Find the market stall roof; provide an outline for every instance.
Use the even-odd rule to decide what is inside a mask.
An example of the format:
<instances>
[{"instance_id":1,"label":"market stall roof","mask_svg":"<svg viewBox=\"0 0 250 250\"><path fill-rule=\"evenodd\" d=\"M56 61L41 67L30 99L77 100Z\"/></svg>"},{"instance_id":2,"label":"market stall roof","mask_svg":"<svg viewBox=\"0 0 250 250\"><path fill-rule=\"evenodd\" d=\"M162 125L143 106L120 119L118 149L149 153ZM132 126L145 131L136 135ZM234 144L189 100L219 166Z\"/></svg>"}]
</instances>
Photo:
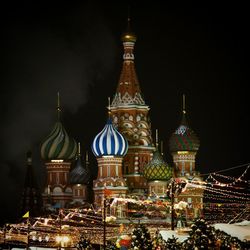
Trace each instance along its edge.
<instances>
[{"instance_id":1,"label":"market stall roof","mask_svg":"<svg viewBox=\"0 0 250 250\"><path fill-rule=\"evenodd\" d=\"M237 237L239 240L244 241L250 241L250 221L241 221L243 222L232 224L222 223L218 223L213 225L215 228L216 229L223 231L233 237Z\"/></svg>"}]
</instances>

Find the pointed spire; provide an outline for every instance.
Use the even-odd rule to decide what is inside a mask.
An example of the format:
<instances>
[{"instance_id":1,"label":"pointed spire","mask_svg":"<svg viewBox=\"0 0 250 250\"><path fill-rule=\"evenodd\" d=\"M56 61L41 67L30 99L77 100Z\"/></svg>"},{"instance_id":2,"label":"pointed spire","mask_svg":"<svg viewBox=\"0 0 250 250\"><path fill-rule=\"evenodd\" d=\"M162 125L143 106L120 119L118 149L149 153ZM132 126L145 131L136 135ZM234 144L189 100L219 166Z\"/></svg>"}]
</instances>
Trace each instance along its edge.
<instances>
[{"instance_id":1,"label":"pointed spire","mask_svg":"<svg viewBox=\"0 0 250 250\"><path fill-rule=\"evenodd\" d=\"M131 31L130 30L130 7L128 4L128 11L127 24L127 32Z\"/></svg>"},{"instance_id":2,"label":"pointed spire","mask_svg":"<svg viewBox=\"0 0 250 250\"><path fill-rule=\"evenodd\" d=\"M59 122L60 118L60 114L61 112L60 103L60 94L61 93L57 92L57 117Z\"/></svg>"},{"instance_id":3,"label":"pointed spire","mask_svg":"<svg viewBox=\"0 0 250 250\"><path fill-rule=\"evenodd\" d=\"M86 150L86 154L85 159L87 165L89 162L88 150L87 152Z\"/></svg>"},{"instance_id":4,"label":"pointed spire","mask_svg":"<svg viewBox=\"0 0 250 250\"><path fill-rule=\"evenodd\" d=\"M136 35L131 31L131 25L130 10L128 5L128 14L127 23L127 27L126 31L122 34L121 40L126 43L126 42L130 42L135 43L137 39Z\"/></svg>"},{"instance_id":5,"label":"pointed spire","mask_svg":"<svg viewBox=\"0 0 250 250\"><path fill-rule=\"evenodd\" d=\"M111 113L111 104L110 97L108 97L108 108L107 106L108 110L108 116L110 119Z\"/></svg>"},{"instance_id":6,"label":"pointed spire","mask_svg":"<svg viewBox=\"0 0 250 250\"><path fill-rule=\"evenodd\" d=\"M88 170L89 167L89 158L88 151L86 151L85 158L85 165Z\"/></svg>"},{"instance_id":7,"label":"pointed spire","mask_svg":"<svg viewBox=\"0 0 250 250\"><path fill-rule=\"evenodd\" d=\"M81 156L81 146L79 141L78 143L78 152L77 153L79 159Z\"/></svg>"},{"instance_id":8,"label":"pointed spire","mask_svg":"<svg viewBox=\"0 0 250 250\"><path fill-rule=\"evenodd\" d=\"M29 150L26 154L26 156L27 166L32 164L32 152Z\"/></svg>"},{"instance_id":9,"label":"pointed spire","mask_svg":"<svg viewBox=\"0 0 250 250\"><path fill-rule=\"evenodd\" d=\"M156 143L155 141L156 145L156 149L157 149L159 145L158 140L158 129L156 129L156 135L155 133L156 139L155 137Z\"/></svg>"},{"instance_id":10,"label":"pointed spire","mask_svg":"<svg viewBox=\"0 0 250 250\"><path fill-rule=\"evenodd\" d=\"M117 89L115 96L112 102L112 106L137 105L145 105L144 97L142 96L140 87L135 68L134 58L135 60L134 51L134 46L136 41L136 37L134 33L130 31L130 18L128 18L128 22L127 27L129 30L122 35L122 39L124 48L123 59L123 64Z\"/></svg>"},{"instance_id":11,"label":"pointed spire","mask_svg":"<svg viewBox=\"0 0 250 250\"><path fill-rule=\"evenodd\" d=\"M163 150L163 141L161 141L161 155L163 156L164 155Z\"/></svg>"},{"instance_id":12,"label":"pointed spire","mask_svg":"<svg viewBox=\"0 0 250 250\"><path fill-rule=\"evenodd\" d=\"M182 110L183 114L186 114L186 103L184 102L186 102L185 98L186 100L185 95L186 94L183 94L182 105Z\"/></svg>"},{"instance_id":13,"label":"pointed spire","mask_svg":"<svg viewBox=\"0 0 250 250\"><path fill-rule=\"evenodd\" d=\"M186 97L184 93L182 96L182 117L181 124L183 125L187 125L186 114Z\"/></svg>"}]
</instances>

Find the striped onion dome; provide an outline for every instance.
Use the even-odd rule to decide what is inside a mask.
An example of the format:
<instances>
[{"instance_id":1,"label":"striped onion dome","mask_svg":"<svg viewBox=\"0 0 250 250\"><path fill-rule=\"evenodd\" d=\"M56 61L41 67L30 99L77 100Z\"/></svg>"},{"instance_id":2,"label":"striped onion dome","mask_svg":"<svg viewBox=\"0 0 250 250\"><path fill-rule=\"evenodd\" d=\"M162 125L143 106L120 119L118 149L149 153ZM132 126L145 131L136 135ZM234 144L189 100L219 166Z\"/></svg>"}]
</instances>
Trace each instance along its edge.
<instances>
[{"instance_id":1,"label":"striped onion dome","mask_svg":"<svg viewBox=\"0 0 250 250\"><path fill-rule=\"evenodd\" d=\"M74 167L70 172L69 174L69 178L70 184L88 184L90 180L90 174L86 166L83 166L83 164L81 158L82 157L78 157L78 158Z\"/></svg>"},{"instance_id":2,"label":"striped onion dome","mask_svg":"<svg viewBox=\"0 0 250 250\"><path fill-rule=\"evenodd\" d=\"M200 144L199 139L195 133L189 126L186 120L185 113L183 113L183 115L181 123L174 133L171 136L169 142L169 147L171 152L184 151L198 151Z\"/></svg>"},{"instance_id":3,"label":"striped onion dome","mask_svg":"<svg viewBox=\"0 0 250 250\"><path fill-rule=\"evenodd\" d=\"M159 152L157 148L156 150L153 154L152 160L147 164L144 167L143 176L149 181L158 180L162 180L166 181L170 179L171 179L173 171L171 167L165 162L162 156Z\"/></svg>"},{"instance_id":4,"label":"striped onion dome","mask_svg":"<svg viewBox=\"0 0 250 250\"><path fill-rule=\"evenodd\" d=\"M73 138L69 137L61 122L57 122L54 127L52 131L47 137L42 144L41 149L41 156L43 160L55 160L60 159L65 160L69 160L73 159L76 155L77 150L77 146L76 142Z\"/></svg>"},{"instance_id":5,"label":"striped onion dome","mask_svg":"<svg viewBox=\"0 0 250 250\"><path fill-rule=\"evenodd\" d=\"M119 133L112 123L112 120L109 118L105 126L101 132L95 137L93 142L92 145L92 150L94 154L96 157L109 156L113 155L116 156L124 156L126 153L128 149L128 145L127 141L123 136L121 133Z\"/></svg>"}]
</instances>

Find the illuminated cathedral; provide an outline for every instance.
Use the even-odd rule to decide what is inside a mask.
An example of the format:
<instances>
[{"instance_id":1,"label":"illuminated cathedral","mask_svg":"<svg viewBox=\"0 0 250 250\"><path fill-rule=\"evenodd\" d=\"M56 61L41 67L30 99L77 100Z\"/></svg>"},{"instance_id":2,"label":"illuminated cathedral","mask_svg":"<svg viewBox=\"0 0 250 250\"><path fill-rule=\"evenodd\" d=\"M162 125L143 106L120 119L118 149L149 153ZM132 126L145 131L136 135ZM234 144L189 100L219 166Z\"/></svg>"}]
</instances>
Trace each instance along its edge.
<instances>
[{"instance_id":1,"label":"illuminated cathedral","mask_svg":"<svg viewBox=\"0 0 250 250\"><path fill-rule=\"evenodd\" d=\"M53 206L57 208L76 207L90 201L90 182L93 182L93 207L102 207L104 200L108 193L109 198L125 198L131 195L135 197L166 197L169 187L169 183L174 180L179 180L186 183L185 187L179 195L174 197L174 202L184 201L188 203L187 214L191 218L201 215L203 206L203 190L187 185L191 181L201 181L201 178L195 167L196 154L200 146L199 139L187 122L184 95L183 100L182 118L179 126L172 134L168 143L173 159L173 167L165 161L158 144L158 131L153 141L149 113L150 107L145 103L135 69L135 62L134 49L136 41L136 36L128 27L127 31L121 37L124 50L122 67L116 91L108 105L107 122L103 121L104 127L93 139L91 147L98 169L97 179L92 179L87 154L83 162L80 146L66 131L60 119L61 113L59 95L57 109L58 117L53 129L41 144L41 157L45 166L47 181L42 193L43 207ZM119 217L127 217L125 204L120 212ZM116 210L113 215L118 216Z\"/></svg>"}]
</instances>

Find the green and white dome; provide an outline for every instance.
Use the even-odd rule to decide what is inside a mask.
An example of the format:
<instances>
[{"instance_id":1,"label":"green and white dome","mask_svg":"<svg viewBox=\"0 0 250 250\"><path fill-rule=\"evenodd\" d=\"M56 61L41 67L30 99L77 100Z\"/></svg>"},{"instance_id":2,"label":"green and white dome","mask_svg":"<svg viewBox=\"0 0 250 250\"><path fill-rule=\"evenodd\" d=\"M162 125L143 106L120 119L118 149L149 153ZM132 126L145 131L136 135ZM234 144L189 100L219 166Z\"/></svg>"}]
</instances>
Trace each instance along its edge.
<instances>
[{"instance_id":1,"label":"green and white dome","mask_svg":"<svg viewBox=\"0 0 250 250\"><path fill-rule=\"evenodd\" d=\"M76 157L77 149L77 145L75 140L69 136L62 124L62 123L58 121L51 132L44 141L41 146L41 156L43 160L56 160L60 159L65 160L71 160Z\"/></svg>"}]
</instances>

